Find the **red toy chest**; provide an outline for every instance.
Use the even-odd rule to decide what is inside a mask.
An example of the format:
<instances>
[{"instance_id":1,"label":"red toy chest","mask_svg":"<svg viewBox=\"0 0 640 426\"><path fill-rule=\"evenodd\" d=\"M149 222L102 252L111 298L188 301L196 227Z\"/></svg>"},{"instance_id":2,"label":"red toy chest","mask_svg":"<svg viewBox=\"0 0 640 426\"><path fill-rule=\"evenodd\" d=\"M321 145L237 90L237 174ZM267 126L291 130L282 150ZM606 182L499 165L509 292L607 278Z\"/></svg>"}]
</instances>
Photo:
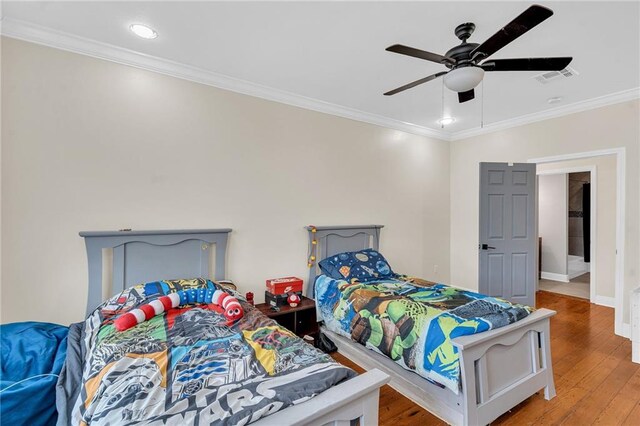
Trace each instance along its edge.
<instances>
[{"instance_id":1,"label":"red toy chest","mask_svg":"<svg viewBox=\"0 0 640 426\"><path fill-rule=\"evenodd\" d=\"M285 277L283 278L270 279L266 281L266 285L269 292L275 295L281 295L286 294L292 292L302 292L303 282L300 278L294 277Z\"/></svg>"}]
</instances>

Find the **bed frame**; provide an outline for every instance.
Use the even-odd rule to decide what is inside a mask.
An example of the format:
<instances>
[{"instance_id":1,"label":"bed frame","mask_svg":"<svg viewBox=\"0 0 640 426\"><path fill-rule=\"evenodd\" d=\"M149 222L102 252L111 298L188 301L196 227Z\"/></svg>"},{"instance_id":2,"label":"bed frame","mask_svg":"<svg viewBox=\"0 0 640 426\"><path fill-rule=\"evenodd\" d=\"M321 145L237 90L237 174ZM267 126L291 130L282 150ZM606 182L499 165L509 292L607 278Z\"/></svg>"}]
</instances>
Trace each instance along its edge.
<instances>
[{"instance_id":1,"label":"bed frame","mask_svg":"<svg viewBox=\"0 0 640 426\"><path fill-rule=\"evenodd\" d=\"M102 302L103 286L103 250L111 249L113 253L112 272L112 294L116 293L131 285L157 280L199 277L206 278L213 276L215 280L225 279L225 264L228 236L232 229L220 229L173 230L157 231L130 231L80 232L80 236L84 237L87 251L89 271L89 288L87 310L88 314ZM379 388L389 381L389 375L375 369L331 388L306 402L292 406L252 423L256 425L329 425L340 426L349 425L352 420L359 419L361 425L378 425L378 413ZM215 250L215 263L211 265L211 250Z\"/></svg>"},{"instance_id":2,"label":"bed frame","mask_svg":"<svg viewBox=\"0 0 640 426\"><path fill-rule=\"evenodd\" d=\"M367 370L376 368L391 375L390 386L446 422L455 425L486 425L519 403L542 389L546 400L556 397L550 350L550 319L556 312L546 309L538 309L523 320L498 329L469 336L458 337L452 340L460 355L462 390L457 396L451 390L439 388L415 373L406 370L389 359L349 339L321 327L322 331L335 342L340 353ZM316 259L322 259L340 252L372 248L377 249L379 245L379 235L382 225L360 225L356 226L332 226L308 227L310 252L315 244ZM313 284L319 271L315 265L310 272L307 296L313 297Z\"/></svg>"}]
</instances>

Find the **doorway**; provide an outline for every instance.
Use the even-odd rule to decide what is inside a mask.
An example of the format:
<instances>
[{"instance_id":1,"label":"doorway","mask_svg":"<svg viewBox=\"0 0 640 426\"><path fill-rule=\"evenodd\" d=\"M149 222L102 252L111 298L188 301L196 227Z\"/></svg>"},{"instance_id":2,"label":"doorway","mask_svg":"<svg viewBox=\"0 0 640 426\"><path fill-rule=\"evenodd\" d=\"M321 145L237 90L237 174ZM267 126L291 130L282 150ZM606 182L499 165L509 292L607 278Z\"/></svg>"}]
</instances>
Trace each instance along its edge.
<instances>
[{"instance_id":1,"label":"doorway","mask_svg":"<svg viewBox=\"0 0 640 426\"><path fill-rule=\"evenodd\" d=\"M612 201L608 203L609 207L615 206L615 237L612 251L615 257L613 272L615 282L612 296L607 296L605 301L598 295L595 302L601 304L610 303L606 306L611 306L615 308L614 333L627 338L630 334L630 324L623 324L623 308L625 245L625 212L626 208L625 189L626 150L622 147L581 152L528 159L528 162L536 164L540 167L548 164L567 161L596 159L604 157L615 157L615 193ZM600 191L602 203L604 196L609 196L608 192ZM602 238L599 238L598 246L603 244ZM596 277L596 288L599 283Z\"/></svg>"},{"instance_id":2,"label":"doorway","mask_svg":"<svg viewBox=\"0 0 640 426\"><path fill-rule=\"evenodd\" d=\"M595 216L597 203L596 186L591 184L596 181L596 166L587 166L555 169L550 165L538 170L538 212L539 278L538 289L580 298L594 302L596 297L595 288L595 262L590 261L596 259L597 237Z\"/></svg>"}]
</instances>

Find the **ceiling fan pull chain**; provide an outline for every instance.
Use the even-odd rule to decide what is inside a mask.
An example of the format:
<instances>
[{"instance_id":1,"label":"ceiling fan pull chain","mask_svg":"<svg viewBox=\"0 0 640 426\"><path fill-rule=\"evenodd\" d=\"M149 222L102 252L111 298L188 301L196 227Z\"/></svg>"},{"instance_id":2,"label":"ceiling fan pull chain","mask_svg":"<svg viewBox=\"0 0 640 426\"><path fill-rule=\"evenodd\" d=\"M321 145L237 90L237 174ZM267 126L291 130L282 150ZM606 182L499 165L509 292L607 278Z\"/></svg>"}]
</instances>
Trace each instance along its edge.
<instances>
[{"instance_id":1,"label":"ceiling fan pull chain","mask_svg":"<svg viewBox=\"0 0 640 426\"><path fill-rule=\"evenodd\" d=\"M484 81L482 81L481 84L481 128L485 127L484 126Z\"/></svg>"},{"instance_id":2,"label":"ceiling fan pull chain","mask_svg":"<svg viewBox=\"0 0 640 426\"><path fill-rule=\"evenodd\" d=\"M441 128L444 129L444 123L443 118L444 120L444 80L442 80L442 85L441 104L441 115L440 120Z\"/></svg>"},{"instance_id":3,"label":"ceiling fan pull chain","mask_svg":"<svg viewBox=\"0 0 640 426\"><path fill-rule=\"evenodd\" d=\"M485 127L484 126L484 81L482 81L481 84L481 128Z\"/></svg>"}]
</instances>

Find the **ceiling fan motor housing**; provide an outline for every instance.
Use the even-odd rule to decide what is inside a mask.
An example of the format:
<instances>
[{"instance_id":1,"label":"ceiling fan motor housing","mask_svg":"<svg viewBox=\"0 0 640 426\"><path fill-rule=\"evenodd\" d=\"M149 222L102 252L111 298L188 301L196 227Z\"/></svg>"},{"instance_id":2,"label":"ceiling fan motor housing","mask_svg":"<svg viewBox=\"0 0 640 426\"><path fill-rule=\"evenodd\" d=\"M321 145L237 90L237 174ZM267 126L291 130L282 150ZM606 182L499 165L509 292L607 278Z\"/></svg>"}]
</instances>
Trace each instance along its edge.
<instances>
[{"instance_id":1,"label":"ceiling fan motor housing","mask_svg":"<svg viewBox=\"0 0 640 426\"><path fill-rule=\"evenodd\" d=\"M454 47L446 52L445 56L449 57L455 60L455 64L445 63L445 66L452 69L463 66L472 65L470 53L479 45L476 43L469 43L463 42L463 43Z\"/></svg>"}]
</instances>

